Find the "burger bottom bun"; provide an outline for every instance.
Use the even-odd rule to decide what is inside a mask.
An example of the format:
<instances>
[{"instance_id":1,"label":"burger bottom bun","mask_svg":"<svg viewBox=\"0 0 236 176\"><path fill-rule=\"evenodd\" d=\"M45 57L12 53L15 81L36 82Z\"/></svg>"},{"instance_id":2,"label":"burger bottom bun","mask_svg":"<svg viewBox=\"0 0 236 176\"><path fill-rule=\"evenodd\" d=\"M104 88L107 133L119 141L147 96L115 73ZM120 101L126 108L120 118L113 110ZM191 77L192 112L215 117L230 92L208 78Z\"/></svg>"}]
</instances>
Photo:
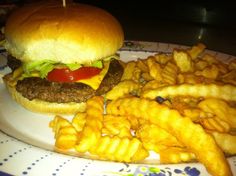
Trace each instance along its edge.
<instances>
[{"instance_id":1,"label":"burger bottom bun","mask_svg":"<svg viewBox=\"0 0 236 176\"><path fill-rule=\"evenodd\" d=\"M43 101L38 99L30 100L24 97L18 92L16 91L15 87L10 86L8 83L8 82L5 81L6 86L9 92L15 101L21 105L25 108L33 112L35 112L47 114L63 114L70 115L75 114L79 112L84 112L86 108L86 103L73 103L75 102L67 103L59 103L49 102Z\"/></svg>"}]
</instances>

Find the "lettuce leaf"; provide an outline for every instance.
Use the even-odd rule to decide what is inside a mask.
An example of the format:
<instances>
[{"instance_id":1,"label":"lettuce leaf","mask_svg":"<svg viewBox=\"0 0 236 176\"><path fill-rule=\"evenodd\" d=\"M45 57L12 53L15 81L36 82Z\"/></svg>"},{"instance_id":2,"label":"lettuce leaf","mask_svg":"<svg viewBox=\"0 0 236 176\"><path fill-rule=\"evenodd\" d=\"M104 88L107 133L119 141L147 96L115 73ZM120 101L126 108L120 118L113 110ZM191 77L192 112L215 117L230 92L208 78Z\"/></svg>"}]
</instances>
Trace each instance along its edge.
<instances>
[{"instance_id":1,"label":"lettuce leaf","mask_svg":"<svg viewBox=\"0 0 236 176\"><path fill-rule=\"evenodd\" d=\"M40 77L43 78L45 78L49 72L53 70L56 67L67 67L71 70L73 71L77 69L78 69L83 66L83 65L76 63L65 64L56 62L55 61L47 60L43 60L39 61L29 62L23 63L24 76L31 76L32 73L38 72ZM89 65L85 65L88 66L90 66L100 68L100 69L103 68L103 62L102 60L98 60L96 61L95 61ZM114 58L114 59L118 59L119 58L118 55L113 55L103 59L104 61L108 61Z\"/></svg>"},{"instance_id":2,"label":"lettuce leaf","mask_svg":"<svg viewBox=\"0 0 236 176\"><path fill-rule=\"evenodd\" d=\"M56 62L45 60L41 61L29 62L23 64L23 69L26 75L31 75L31 71L32 72L38 71L41 78L45 78L47 76L48 72L52 71L54 68L54 64L55 66Z\"/></svg>"}]
</instances>

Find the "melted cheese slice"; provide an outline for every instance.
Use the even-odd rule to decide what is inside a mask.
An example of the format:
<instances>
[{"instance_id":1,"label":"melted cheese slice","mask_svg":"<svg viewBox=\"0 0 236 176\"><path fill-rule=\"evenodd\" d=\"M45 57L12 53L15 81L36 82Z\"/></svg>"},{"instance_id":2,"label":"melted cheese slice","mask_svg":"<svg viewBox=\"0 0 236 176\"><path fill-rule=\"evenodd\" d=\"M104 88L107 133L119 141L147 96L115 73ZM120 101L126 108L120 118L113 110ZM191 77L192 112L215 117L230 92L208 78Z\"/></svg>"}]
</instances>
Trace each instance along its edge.
<instances>
[{"instance_id":1,"label":"melted cheese slice","mask_svg":"<svg viewBox=\"0 0 236 176\"><path fill-rule=\"evenodd\" d=\"M92 77L93 78L87 79L83 79L76 82L78 82L83 83L91 87L95 90L98 89L103 79L108 71L110 63L110 61L106 62L104 62L104 67L102 71L97 75Z\"/></svg>"},{"instance_id":2,"label":"melted cheese slice","mask_svg":"<svg viewBox=\"0 0 236 176\"><path fill-rule=\"evenodd\" d=\"M89 86L95 90L98 89L102 81L109 69L110 61L106 61L108 62L104 62L104 66L101 72L97 75L92 77L93 78L87 79L83 79L76 82L78 82L83 83ZM12 86L16 85L18 80L20 80L24 78L22 75L23 74L23 70L22 67L20 67L14 71L13 74L13 79L11 83ZM35 77L39 77L39 74L32 74L29 76Z\"/></svg>"}]
</instances>

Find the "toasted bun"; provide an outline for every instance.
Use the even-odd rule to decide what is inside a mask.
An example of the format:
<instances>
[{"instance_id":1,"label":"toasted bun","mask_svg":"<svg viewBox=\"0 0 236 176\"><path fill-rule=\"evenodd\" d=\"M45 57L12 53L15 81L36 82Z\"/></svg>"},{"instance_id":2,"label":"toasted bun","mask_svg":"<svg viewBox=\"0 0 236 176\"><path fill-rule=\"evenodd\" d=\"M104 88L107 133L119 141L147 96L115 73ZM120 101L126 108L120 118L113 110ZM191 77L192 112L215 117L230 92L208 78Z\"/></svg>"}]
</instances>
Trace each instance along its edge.
<instances>
[{"instance_id":1,"label":"toasted bun","mask_svg":"<svg viewBox=\"0 0 236 176\"><path fill-rule=\"evenodd\" d=\"M6 42L5 47L11 55L23 61L29 61L50 60L65 63L86 63L109 56L115 53L122 45L124 37L122 28L118 21L109 13L99 8L83 4L70 3L63 7L61 1L58 3L40 3L27 5L12 13L6 24L5 31Z\"/></svg>"},{"instance_id":2,"label":"toasted bun","mask_svg":"<svg viewBox=\"0 0 236 176\"><path fill-rule=\"evenodd\" d=\"M68 103L53 103L40 100L36 99L32 100L30 100L24 97L17 91L16 90L15 86L10 85L10 81L11 77L8 77L8 79L4 79L4 82L9 92L15 101L21 105L25 108L33 112L49 114L65 114L70 115L75 114L79 112L84 112L86 108L86 103L74 103L76 102Z\"/></svg>"}]
</instances>

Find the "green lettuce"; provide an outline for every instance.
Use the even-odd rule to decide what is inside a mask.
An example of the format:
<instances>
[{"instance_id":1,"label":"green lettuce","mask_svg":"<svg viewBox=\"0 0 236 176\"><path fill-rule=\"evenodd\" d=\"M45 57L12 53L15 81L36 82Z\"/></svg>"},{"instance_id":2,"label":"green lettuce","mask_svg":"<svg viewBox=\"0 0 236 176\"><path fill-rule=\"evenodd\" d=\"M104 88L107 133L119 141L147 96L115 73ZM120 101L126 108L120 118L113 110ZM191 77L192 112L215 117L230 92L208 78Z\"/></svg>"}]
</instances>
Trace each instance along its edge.
<instances>
[{"instance_id":1,"label":"green lettuce","mask_svg":"<svg viewBox=\"0 0 236 176\"><path fill-rule=\"evenodd\" d=\"M43 78L45 78L49 72L53 70L56 67L66 67L73 71L77 69L78 69L83 66L83 65L76 63L64 64L49 60L43 60L39 61L29 62L23 63L23 68L25 77L31 76L32 73L38 72L40 77ZM103 64L102 60L99 60L97 60L86 66L90 66L99 68L103 68ZM114 58L114 59L118 59L118 55L113 55L108 57L104 59L103 59L104 61L108 61Z\"/></svg>"}]
</instances>

